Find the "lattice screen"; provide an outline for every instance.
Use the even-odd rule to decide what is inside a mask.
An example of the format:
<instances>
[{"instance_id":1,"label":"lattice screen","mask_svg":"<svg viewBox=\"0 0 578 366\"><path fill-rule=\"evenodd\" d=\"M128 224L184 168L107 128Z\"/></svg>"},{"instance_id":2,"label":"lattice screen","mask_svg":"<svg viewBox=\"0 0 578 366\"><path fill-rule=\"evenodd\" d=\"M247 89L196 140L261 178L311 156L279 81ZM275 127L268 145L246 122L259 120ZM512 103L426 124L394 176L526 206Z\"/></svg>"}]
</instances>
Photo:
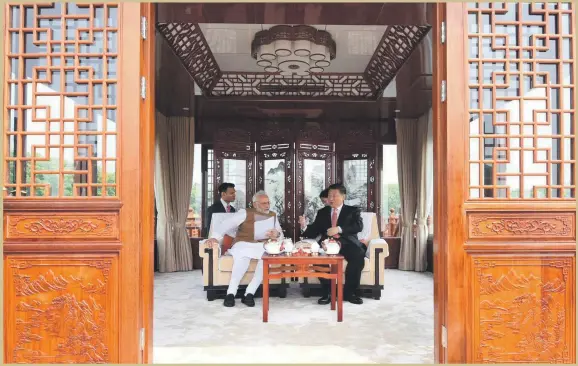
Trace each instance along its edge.
<instances>
[{"instance_id":1,"label":"lattice screen","mask_svg":"<svg viewBox=\"0 0 578 366\"><path fill-rule=\"evenodd\" d=\"M5 196L61 197L90 196L117 196L117 159L118 137L117 121L118 37L118 7L113 5L56 3L36 5L12 5L8 7L6 23L8 36L5 70L6 102L4 130L5 134Z\"/></svg>"},{"instance_id":2,"label":"lattice screen","mask_svg":"<svg viewBox=\"0 0 578 366\"><path fill-rule=\"evenodd\" d=\"M470 116L469 125L469 199L573 199L575 195L575 113L574 96L576 83L574 79L575 50L574 39L574 17L571 3L471 3L468 10Z\"/></svg>"}]
</instances>

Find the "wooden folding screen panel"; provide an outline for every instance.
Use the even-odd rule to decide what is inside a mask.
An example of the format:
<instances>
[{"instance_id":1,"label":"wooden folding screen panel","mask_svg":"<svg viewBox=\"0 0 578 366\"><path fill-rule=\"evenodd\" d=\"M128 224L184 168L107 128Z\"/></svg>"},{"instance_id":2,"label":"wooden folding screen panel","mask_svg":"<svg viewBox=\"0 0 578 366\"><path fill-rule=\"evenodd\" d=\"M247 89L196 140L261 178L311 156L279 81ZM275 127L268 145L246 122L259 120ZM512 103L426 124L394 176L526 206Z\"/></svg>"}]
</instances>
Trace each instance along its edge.
<instances>
[{"instance_id":1,"label":"wooden folding screen panel","mask_svg":"<svg viewBox=\"0 0 578 366\"><path fill-rule=\"evenodd\" d=\"M219 199L218 188L221 183L226 182L235 184L236 192L236 200L232 205L238 209L252 207L252 197L255 192L255 144L252 142L251 133L245 130L236 128L224 128L217 130L214 147L214 193L215 199Z\"/></svg>"},{"instance_id":2,"label":"wooden folding screen panel","mask_svg":"<svg viewBox=\"0 0 578 366\"><path fill-rule=\"evenodd\" d=\"M5 31L4 162L4 346L6 363L95 363L138 362L140 358L139 336L140 332L139 297L140 194L139 155L139 68L134 63L141 46L139 5L50 3L34 5L10 5L6 7Z\"/></svg>"},{"instance_id":3,"label":"wooden folding screen panel","mask_svg":"<svg viewBox=\"0 0 578 366\"><path fill-rule=\"evenodd\" d=\"M446 160L445 195L440 198L446 206L448 218L441 230L447 229L447 310L445 324L447 328L447 362L500 363L575 363L575 308L576 192L575 171L576 159L575 58L575 11L571 3L472 3L468 4L447 4L447 69L447 121L440 121L447 144L441 158Z\"/></svg>"},{"instance_id":4,"label":"wooden folding screen panel","mask_svg":"<svg viewBox=\"0 0 578 366\"><path fill-rule=\"evenodd\" d=\"M290 128L272 128L261 130L258 138L259 142L257 145L257 172L256 184L257 190L264 190L268 193L272 210L278 213L279 221L284 231L285 236L292 237L295 226L297 222L294 218L294 179L293 175L294 169L294 144L289 137L292 136Z\"/></svg>"}]
</instances>

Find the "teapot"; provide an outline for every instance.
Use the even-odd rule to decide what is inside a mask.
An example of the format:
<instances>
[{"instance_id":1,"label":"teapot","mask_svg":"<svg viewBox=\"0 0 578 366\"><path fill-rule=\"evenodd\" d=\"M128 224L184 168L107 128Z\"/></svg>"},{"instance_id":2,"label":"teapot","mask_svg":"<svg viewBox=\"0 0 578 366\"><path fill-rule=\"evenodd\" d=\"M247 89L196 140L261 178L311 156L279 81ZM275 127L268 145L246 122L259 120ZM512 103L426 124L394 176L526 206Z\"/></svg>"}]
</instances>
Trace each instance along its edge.
<instances>
[{"instance_id":1,"label":"teapot","mask_svg":"<svg viewBox=\"0 0 578 366\"><path fill-rule=\"evenodd\" d=\"M292 252L294 248L295 247L291 238L288 238L283 240L284 251L287 253L292 253Z\"/></svg>"},{"instance_id":2,"label":"teapot","mask_svg":"<svg viewBox=\"0 0 578 366\"><path fill-rule=\"evenodd\" d=\"M316 254L318 253L320 249L320 245L315 241L311 243L310 249L312 254Z\"/></svg>"},{"instance_id":3,"label":"teapot","mask_svg":"<svg viewBox=\"0 0 578 366\"><path fill-rule=\"evenodd\" d=\"M267 241L266 241L264 245L263 246L267 254L275 255L276 254L280 254L281 252L282 242L281 242L277 240L271 239Z\"/></svg>"},{"instance_id":4,"label":"teapot","mask_svg":"<svg viewBox=\"0 0 578 366\"><path fill-rule=\"evenodd\" d=\"M340 249L340 245L336 240L332 238L328 238L323 241L323 242L325 249L326 254L331 255L335 255L339 253Z\"/></svg>"}]
</instances>

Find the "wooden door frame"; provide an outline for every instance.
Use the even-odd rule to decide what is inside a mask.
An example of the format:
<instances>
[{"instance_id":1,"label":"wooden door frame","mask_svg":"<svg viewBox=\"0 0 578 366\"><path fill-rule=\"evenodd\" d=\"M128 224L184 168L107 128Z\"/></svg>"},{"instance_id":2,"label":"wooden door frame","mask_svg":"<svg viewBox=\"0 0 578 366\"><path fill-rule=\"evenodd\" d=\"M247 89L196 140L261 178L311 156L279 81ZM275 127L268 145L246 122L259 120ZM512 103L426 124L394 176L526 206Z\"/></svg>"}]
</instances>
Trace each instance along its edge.
<instances>
[{"instance_id":1,"label":"wooden door frame","mask_svg":"<svg viewBox=\"0 0 578 366\"><path fill-rule=\"evenodd\" d=\"M435 3L432 28L432 53L433 70L432 105L434 145L434 233L434 265L436 269L434 273L434 353L435 363L445 363L460 360L465 363L465 353L460 351L465 349L465 322L462 317L465 313L449 313L446 306L457 297L448 298L448 288L454 289L455 284L463 282L462 278L448 279L452 284L446 283L448 264L456 268L461 264L448 259L450 236L454 243L458 243L453 235L463 234L462 225L463 200L461 195L454 195L453 189L462 183L461 170L451 169L452 163L454 167L463 163L463 155L465 145L458 149L453 145L449 150L448 141L456 138L463 139L463 134L456 127L459 123L447 123L447 105L441 102L441 85L447 74L447 53L455 50L440 42L440 24L445 20L447 29L451 23L452 31L459 29L464 33L466 29L461 4ZM142 360L144 364L153 362L154 247L154 145L155 133L154 129L155 115L154 93L155 83L155 47L154 43L155 31L156 7L154 3L141 3L141 11L148 21L147 37L141 48L141 72L146 81L148 92L145 99L141 101L142 122L140 126L140 148L142 180L141 195L143 207L140 213L142 242L141 257L141 294L140 298L142 326L144 330L144 350ZM451 354L443 343L442 327L447 327L449 319L454 326L446 338L452 341ZM462 87L466 87L465 63L454 58L450 61L453 66L461 65L464 70ZM465 93L457 97L465 103ZM460 305L456 302L452 308L456 309Z\"/></svg>"},{"instance_id":2,"label":"wooden door frame","mask_svg":"<svg viewBox=\"0 0 578 366\"><path fill-rule=\"evenodd\" d=\"M140 104L141 121L139 130L140 144L140 168L142 176L142 184L140 190L140 195L142 206L139 216L142 236L140 258L141 262L140 271L141 281L140 285L141 329L141 339L142 354L141 363L153 363L154 275L154 204L154 174L155 150L155 40L156 3L140 3L141 16L147 20L146 39L141 36L140 69L146 88L146 93Z\"/></svg>"}]
</instances>

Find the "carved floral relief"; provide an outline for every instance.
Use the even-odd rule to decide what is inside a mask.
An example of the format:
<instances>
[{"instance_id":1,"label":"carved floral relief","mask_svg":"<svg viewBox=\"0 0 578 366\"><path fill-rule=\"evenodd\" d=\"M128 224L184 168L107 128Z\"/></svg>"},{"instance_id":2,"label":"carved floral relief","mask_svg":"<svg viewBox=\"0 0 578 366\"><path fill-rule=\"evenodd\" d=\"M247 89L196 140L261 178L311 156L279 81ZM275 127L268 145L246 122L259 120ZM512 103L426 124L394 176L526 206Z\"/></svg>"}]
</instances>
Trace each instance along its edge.
<instances>
[{"instance_id":1,"label":"carved floral relief","mask_svg":"<svg viewBox=\"0 0 578 366\"><path fill-rule=\"evenodd\" d=\"M6 237L8 239L41 237L55 239L76 237L106 239L118 239L118 218L117 214L105 214L85 216L76 215L61 215L57 216L35 215L6 215L7 228Z\"/></svg>"}]
</instances>

